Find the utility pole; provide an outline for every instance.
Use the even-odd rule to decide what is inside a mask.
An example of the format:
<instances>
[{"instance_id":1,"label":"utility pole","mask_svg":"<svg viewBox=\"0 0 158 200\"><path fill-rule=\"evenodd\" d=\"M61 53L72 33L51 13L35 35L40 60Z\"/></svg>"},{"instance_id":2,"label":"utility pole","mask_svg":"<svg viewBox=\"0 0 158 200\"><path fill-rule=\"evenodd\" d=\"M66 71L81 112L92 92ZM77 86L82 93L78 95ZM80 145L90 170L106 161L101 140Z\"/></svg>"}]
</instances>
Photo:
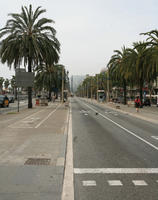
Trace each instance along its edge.
<instances>
[{"instance_id":1,"label":"utility pole","mask_svg":"<svg viewBox=\"0 0 158 200\"><path fill-rule=\"evenodd\" d=\"M62 104L64 101L64 67L62 67Z\"/></svg>"}]
</instances>

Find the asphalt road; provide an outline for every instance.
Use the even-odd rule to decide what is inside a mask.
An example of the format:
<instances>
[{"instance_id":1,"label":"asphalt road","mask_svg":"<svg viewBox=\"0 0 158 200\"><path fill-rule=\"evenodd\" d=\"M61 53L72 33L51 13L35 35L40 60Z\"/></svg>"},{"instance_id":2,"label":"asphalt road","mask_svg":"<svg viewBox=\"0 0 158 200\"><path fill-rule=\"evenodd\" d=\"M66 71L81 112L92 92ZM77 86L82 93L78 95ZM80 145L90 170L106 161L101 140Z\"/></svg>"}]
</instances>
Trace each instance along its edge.
<instances>
[{"instance_id":1,"label":"asphalt road","mask_svg":"<svg viewBox=\"0 0 158 200\"><path fill-rule=\"evenodd\" d=\"M122 200L158 200L158 126L156 125L131 116L108 109L104 109L96 105L92 105L78 98L74 98L71 103L72 111L72 122L73 144L74 185L75 200L115 200L113 199Z\"/></svg>"}]
</instances>

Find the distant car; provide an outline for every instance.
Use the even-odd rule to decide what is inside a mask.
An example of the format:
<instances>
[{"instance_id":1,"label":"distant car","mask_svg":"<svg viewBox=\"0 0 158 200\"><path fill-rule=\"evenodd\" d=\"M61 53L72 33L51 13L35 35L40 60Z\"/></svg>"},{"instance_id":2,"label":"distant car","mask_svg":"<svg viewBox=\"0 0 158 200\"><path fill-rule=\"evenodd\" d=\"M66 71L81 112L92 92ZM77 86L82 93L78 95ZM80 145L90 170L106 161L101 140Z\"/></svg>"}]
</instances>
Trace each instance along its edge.
<instances>
[{"instance_id":1,"label":"distant car","mask_svg":"<svg viewBox=\"0 0 158 200\"><path fill-rule=\"evenodd\" d=\"M143 105L144 106L151 106L150 98L149 100L148 98L144 100Z\"/></svg>"},{"instance_id":2,"label":"distant car","mask_svg":"<svg viewBox=\"0 0 158 200\"><path fill-rule=\"evenodd\" d=\"M0 96L0 107L9 107L9 100L7 96L1 95Z\"/></svg>"},{"instance_id":3,"label":"distant car","mask_svg":"<svg viewBox=\"0 0 158 200\"><path fill-rule=\"evenodd\" d=\"M14 103L15 99L13 95L8 95L9 103Z\"/></svg>"}]
</instances>

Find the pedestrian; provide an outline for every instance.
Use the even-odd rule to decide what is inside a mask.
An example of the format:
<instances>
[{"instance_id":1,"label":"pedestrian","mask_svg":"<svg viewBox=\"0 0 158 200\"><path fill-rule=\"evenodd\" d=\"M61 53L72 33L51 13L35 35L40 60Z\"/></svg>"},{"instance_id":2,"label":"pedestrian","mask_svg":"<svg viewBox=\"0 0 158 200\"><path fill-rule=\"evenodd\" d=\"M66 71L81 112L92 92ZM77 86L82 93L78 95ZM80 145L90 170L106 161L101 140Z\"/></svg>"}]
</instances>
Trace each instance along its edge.
<instances>
[{"instance_id":1,"label":"pedestrian","mask_svg":"<svg viewBox=\"0 0 158 200\"><path fill-rule=\"evenodd\" d=\"M138 95L135 100L136 113L137 112L139 112L139 108L141 105L141 103Z\"/></svg>"}]
</instances>

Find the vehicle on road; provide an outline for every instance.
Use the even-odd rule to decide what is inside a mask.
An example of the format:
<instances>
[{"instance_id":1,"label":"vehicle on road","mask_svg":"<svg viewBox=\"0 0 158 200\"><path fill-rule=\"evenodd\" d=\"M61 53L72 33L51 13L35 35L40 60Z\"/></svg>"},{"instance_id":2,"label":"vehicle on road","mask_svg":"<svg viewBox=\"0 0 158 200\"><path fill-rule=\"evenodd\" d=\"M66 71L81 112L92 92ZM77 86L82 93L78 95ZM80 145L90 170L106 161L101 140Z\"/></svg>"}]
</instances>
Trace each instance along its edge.
<instances>
[{"instance_id":1,"label":"vehicle on road","mask_svg":"<svg viewBox=\"0 0 158 200\"><path fill-rule=\"evenodd\" d=\"M0 96L0 107L9 107L9 98L7 96L1 95Z\"/></svg>"}]
</instances>

